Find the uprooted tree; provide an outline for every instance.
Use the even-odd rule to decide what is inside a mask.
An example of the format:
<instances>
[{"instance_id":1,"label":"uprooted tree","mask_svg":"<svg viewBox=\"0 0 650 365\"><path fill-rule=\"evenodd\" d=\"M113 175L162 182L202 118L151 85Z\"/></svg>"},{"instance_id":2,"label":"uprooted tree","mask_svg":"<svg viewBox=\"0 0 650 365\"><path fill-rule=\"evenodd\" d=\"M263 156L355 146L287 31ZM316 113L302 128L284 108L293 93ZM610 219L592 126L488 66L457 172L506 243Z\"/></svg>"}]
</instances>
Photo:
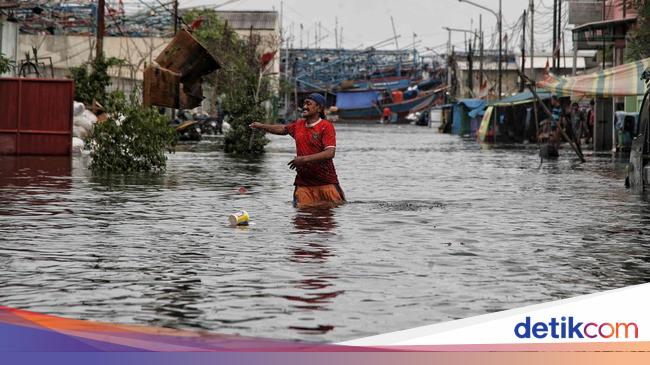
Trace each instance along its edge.
<instances>
[{"instance_id":1,"label":"uprooted tree","mask_svg":"<svg viewBox=\"0 0 650 365\"><path fill-rule=\"evenodd\" d=\"M270 78L266 74L266 68L270 60L269 54L261 55L259 51L262 46L263 40L252 32L246 37L240 38L228 24L220 19L214 10L202 9L189 11L183 19L194 28L193 35L214 55L218 58L222 68L217 72L207 77L206 81L211 87L215 96L219 95L223 113L229 116L230 130L225 137L224 147L226 152L236 155L253 156L261 154L269 140L260 133L255 133L248 127L251 122L267 122L270 118L263 104L272 97Z\"/></svg>"}]
</instances>

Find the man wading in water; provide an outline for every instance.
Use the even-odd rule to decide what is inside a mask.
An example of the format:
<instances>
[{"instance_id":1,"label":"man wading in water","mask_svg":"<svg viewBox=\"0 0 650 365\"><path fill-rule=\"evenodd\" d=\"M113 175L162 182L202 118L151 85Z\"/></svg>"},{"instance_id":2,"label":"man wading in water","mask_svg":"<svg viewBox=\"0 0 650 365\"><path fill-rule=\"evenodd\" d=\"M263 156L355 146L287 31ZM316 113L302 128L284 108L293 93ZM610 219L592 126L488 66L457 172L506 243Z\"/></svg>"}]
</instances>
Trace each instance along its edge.
<instances>
[{"instance_id":1,"label":"man wading in water","mask_svg":"<svg viewBox=\"0 0 650 365\"><path fill-rule=\"evenodd\" d=\"M289 167L296 170L295 186L293 202L295 207L322 206L330 206L345 202L345 198L337 177L333 161L335 155L336 143L335 129L331 122L323 119L324 115L325 99L321 94L313 93L308 96L303 105L302 118L288 125L272 125L255 122L249 125L253 129L257 129L278 135L290 135L294 138L296 147L296 157L288 163Z\"/></svg>"}]
</instances>

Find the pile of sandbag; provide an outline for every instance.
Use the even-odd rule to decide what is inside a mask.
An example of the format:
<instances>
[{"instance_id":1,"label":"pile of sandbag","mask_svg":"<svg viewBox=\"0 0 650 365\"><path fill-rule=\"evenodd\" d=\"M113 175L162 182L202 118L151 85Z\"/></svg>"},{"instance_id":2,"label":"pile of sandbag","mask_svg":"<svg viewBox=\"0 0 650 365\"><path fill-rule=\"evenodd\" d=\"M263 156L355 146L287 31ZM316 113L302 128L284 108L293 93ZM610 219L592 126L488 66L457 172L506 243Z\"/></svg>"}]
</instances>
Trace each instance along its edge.
<instances>
[{"instance_id":1,"label":"pile of sandbag","mask_svg":"<svg viewBox=\"0 0 650 365\"><path fill-rule=\"evenodd\" d=\"M73 139L72 144L74 152L80 152L84 146L84 139L88 136L97 120L97 118L93 112L86 109L83 103L74 101L73 104Z\"/></svg>"}]
</instances>

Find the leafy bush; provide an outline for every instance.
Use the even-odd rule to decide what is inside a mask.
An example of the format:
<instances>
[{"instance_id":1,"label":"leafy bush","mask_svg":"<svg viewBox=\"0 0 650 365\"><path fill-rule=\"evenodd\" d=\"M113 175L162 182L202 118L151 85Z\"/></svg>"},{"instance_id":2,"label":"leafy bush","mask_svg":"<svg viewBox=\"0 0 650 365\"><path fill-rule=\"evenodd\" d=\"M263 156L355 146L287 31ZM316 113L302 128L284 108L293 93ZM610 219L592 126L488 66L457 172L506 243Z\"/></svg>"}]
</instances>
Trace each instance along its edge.
<instances>
[{"instance_id":1,"label":"leafy bush","mask_svg":"<svg viewBox=\"0 0 650 365\"><path fill-rule=\"evenodd\" d=\"M235 155L248 156L254 156L264 153L264 146L270 141L260 132L254 132L249 126L251 122L264 120L266 118L265 111L261 108L255 108L246 113L238 114L228 121L232 127L226 134L224 140L224 151Z\"/></svg>"},{"instance_id":2,"label":"leafy bush","mask_svg":"<svg viewBox=\"0 0 650 365\"><path fill-rule=\"evenodd\" d=\"M94 127L86 141L90 147L92 160L89 167L93 172L114 173L145 172L161 172L165 170L166 164L166 157L165 152L171 149L175 143L176 133L165 118L152 108L145 109L133 98L127 99L121 91L107 94L106 105L107 112L110 117L105 121L96 123Z\"/></svg>"},{"instance_id":3,"label":"leafy bush","mask_svg":"<svg viewBox=\"0 0 650 365\"><path fill-rule=\"evenodd\" d=\"M0 74L7 72L11 69L10 62L10 60L4 56L4 54L0 52Z\"/></svg>"},{"instance_id":4,"label":"leafy bush","mask_svg":"<svg viewBox=\"0 0 650 365\"><path fill-rule=\"evenodd\" d=\"M86 63L79 67L73 67L70 69L71 75L75 82L75 100L82 102L87 105L91 105L94 99L103 104L106 100L107 94L106 89L111 83L111 79L108 73L109 67L123 65L125 61L114 57L106 58L102 55L100 57L96 57L92 62Z\"/></svg>"},{"instance_id":5,"label":"leafy bush","mask_svg":"<svg viewBox=\"0 0 650 365\"><path fill-rule=\"evenodd\" d=\"M632 0L627 2L622 2L621 6L626 6L638 9L638 16L637 20L638 26L632 29L627 35L627 46L625 49L626 59L630 61L634 61L649 57L650 57L650 1L644 0Z\"/></svg>"}]
</instances>

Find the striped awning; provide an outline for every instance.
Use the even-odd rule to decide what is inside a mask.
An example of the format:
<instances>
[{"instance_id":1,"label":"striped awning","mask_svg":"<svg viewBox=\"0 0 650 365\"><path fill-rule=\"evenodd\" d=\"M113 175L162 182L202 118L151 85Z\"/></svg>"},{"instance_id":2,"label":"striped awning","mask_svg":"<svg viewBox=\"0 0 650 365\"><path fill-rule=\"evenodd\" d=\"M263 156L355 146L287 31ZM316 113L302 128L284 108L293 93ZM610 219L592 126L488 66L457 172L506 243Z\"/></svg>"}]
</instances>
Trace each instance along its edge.
<instances>
[{"instance_id":1,"label":"striped awning","mask_svg":"<svg viewBox=\"0 0 650 365\"><path fill-rule=\"evenodd\" d=\"M572 77L557 77L549 73L542 81L537 82L537 86L559 95L579 95L605 97L620 96L643 95L647 88L644 81L641 78L643 71L650 66L650 57L642 60L625 64L593 73Z\"/></svg>"}]
</instances>

